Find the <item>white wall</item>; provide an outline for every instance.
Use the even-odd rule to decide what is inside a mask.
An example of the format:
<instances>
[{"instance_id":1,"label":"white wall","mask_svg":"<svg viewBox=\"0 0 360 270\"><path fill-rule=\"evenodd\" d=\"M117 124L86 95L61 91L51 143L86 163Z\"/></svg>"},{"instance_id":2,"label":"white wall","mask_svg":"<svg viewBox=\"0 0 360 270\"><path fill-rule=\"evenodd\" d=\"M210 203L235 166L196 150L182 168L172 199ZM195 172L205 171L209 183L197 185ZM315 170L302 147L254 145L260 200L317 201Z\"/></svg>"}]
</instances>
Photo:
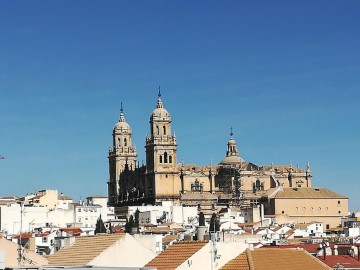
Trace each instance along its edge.
<instances>
[{"instance_id":1,"label":"white wall","mask_svg":"<svg viewBox=\"0 0 360 270\"><path fill-rule=\"evenodd\" d=\"M104 267L142 267L152 260L156 255L152 250L146 247L139 242L130 235L126 233L126 235L109 248L103 252L88 264L89 265Z\"/></svg>"},{"instance_id":2,"label":"white wall","mask_svg":"<svg viewBox=\"0 0 360 270\"><path fill-rule=\"evenodd\" d=\"M7 205L1 205L1 231L6 231L8 235L19 234L20 230L21 218L21 208L20 204L11 204ZM49 221L47 213L48 213L48 209L44 207L23 207L22 224L22 232L27 232L35 226L45 226Z\"/></svg>"},{"instance_id":3,"label":"white wall","mask_svg":"<svg viewBox=\"0 0 360 270\"><path fill-rule=\"evenodd\" d=\"M238 242L230 243L217 242L216 244L218 260L217 258L215 262L213 260L213 252L212 254L213 247L211 241L202 248L187 260L178 267L177 266L176 270L189 270L194 269L192 270L203 269L218 269L225 265L229 261L233 259L240 254L245 251L248 246L246 244ZM189 265L188 260L191 264Z\"/></svg>"},{"instance_id":4,"label":"white wall","mask_svg":"<svg viewBox=\"0 0 360 270\"><path fill-rule=\"evenodd\" d=\"M190 218L197 216L197 207L192 207L174 206L170 205L160 206L155 206L149 205L145 206L129 206L127 216L130 217L130 215L134 215L137 209L141 212L154 212L146 215L149 216L143 215L150 218L152 223L156 224L156 219L160 217L164 213L162 212L167 212L166 222L175 222L180 224L187 223Z\"/></svg>"}]
</instances>

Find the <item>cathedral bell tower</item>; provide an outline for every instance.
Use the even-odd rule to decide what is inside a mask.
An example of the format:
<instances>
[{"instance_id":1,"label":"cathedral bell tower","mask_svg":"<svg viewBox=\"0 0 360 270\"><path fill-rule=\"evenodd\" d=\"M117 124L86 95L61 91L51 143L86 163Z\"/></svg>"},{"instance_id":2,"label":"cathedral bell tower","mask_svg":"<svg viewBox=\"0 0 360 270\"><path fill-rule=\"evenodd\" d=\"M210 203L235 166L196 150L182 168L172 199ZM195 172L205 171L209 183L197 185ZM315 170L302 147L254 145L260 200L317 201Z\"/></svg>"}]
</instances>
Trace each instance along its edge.
<instances>
[{"instance_id":1,"label":"cathedral bell tower","mask_svg":"<svg viewBox=\"0 0 360 270\"><path fill-rule=\"evenodd\" d=\"M179 190L181 189L181 183L178 170L177 169L177 158L176 154L177 148L175 133L171 134L171 117L167 110L164 108L159 87L158 99L156 107L151 114L149 124L150 122L150 134L146 136L146 187L146 195L153 198L157 201L164 199L169 199L179 194Z\"/></svg>"},{"instance_id":2,"label":"cathedral bell tower","mask_svg":"<svg viewBox=\"0 0 360 270\"><path fill-rule=\"evenodd\" d=\"M116 124L113 129L113 146L109 148L108 158L109 160L109 172L110 178L108 184L108 189L109 205L114 205L119 202L119 197L121 185L120 180L120 174L125 170L134 170L136 167L137 154L135 144L133 147L132 140L132 132L131 128L127 122L125 121L125 117L123 111L122 104L121 102L121 107L119 120Z\"/></svg>"}]
</instances>

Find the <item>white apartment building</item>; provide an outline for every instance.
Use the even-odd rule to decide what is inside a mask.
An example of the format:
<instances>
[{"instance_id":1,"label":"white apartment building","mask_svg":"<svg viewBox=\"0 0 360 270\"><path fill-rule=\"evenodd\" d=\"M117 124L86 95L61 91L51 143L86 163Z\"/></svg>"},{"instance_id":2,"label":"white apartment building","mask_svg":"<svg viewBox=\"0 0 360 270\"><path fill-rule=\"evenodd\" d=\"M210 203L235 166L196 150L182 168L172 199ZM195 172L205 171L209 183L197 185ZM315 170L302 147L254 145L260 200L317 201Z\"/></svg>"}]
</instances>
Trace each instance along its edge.
<instances>
[{"instance_id":1,"label":"white apartment building","mask_svg":"<svg viewBox=\"0 0 360 270\"><path fill-rule=\"evenodd\" d=\"M84 228L84 231L90 231L95 229L97 219L101 216L104 222L114 218L114 207L107 207L107 197L99 196L88 197L87 203L74 203L70 197L58 194L57 190L43 190L34 194L26 196L18 200L14 200L0 199L0 231L7 235L15 235L21 232L32 232L35 228L50 227L60 227L58 228L75 227Z\"/></svg>"}]
</instances>

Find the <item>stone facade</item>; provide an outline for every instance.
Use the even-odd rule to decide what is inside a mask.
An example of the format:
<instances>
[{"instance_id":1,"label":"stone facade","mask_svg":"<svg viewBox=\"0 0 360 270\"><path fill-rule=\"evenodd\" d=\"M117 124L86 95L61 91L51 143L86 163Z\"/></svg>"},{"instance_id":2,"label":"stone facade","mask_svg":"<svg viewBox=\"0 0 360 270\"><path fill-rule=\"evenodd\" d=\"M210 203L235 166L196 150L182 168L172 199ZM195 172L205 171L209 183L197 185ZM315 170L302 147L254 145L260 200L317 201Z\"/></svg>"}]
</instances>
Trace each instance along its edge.
<instances>
[{"instance_id":1,"label":"stone facade","mask_svg":"<svg viewBox=\"0 0 360 270\"><path fill-rule=\"evenodd\" d=\"M267 213L277 216L282 216L284 223L292 223L290 222L298 223L323 222L325 229L335 228L341 225L341 218L348 215L348 198L324 188L284 188L280 187L268 196L268 201L263 203L266 207Z\"/></svg>"},{"instance_id":2,"label":"stone facade","mask_svg":"<svg viewBox=\"0 0 360 270\"><path fill-rule=\"evenodd\" d=\"M165 108L159 91L156 107L150 115L150 133L145 137L146 165L138 166L136 159L136 150L132 143L130 125L125 122L124 112L121 108L119 122L115 125L113 135L113 145L109 151L109 165L110 179L108 183L109 204L113 206L152 204L159 205L164 201L170 201L175 205L197 206L199 210L209 213L224 207L247 208L255 206L267 199L268 191L279 187L288 188L312 188L312 177L309 163L304 170L291 165L265 165L261 166L244 160L239 154L236 142L231 131L229 140L227 144L226 155L219 164L202 166L177 163L177 143L175 134L172 130L171 124L172 122L170 114Z\"/></svg>"}]
</instances>

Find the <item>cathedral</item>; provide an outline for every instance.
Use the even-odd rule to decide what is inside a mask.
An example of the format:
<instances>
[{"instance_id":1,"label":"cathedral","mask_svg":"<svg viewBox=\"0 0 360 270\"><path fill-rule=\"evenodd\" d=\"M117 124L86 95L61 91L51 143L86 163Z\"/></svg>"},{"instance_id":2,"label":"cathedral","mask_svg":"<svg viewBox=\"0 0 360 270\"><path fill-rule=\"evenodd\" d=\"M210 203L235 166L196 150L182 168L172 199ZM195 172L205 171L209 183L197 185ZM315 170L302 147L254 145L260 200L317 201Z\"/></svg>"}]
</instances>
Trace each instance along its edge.
<instances>
[{"instance_id":1,"label":"cathedral","mask_svg":"<svg viewBox=\"0 0 360 270\"><path fill-rule=\"evenodd\" d=\"M145 139L146 164L140 165L137 159L137 150L132 141L132 129L126 121L122 105L119 120L113 128L113 142L108 152L109 168L108 195L110 206L141 205L158 205L165 201L170 201L175 205L196 206L203 211L215 211L224 207L249 208L257 205L262 197L270 190L277 187L292 188L310 188L312 178L309 163L304 170L294 166L258 165L247 161L240 157L237 145L232 130L226 149L226 154L220 163L216 165L199 166L191 164L177 163L177 142L175 132L172 131L170 114L165 108L159 91L156 106L150 116L150 130Z\"/></svg>"}]
</instances>

